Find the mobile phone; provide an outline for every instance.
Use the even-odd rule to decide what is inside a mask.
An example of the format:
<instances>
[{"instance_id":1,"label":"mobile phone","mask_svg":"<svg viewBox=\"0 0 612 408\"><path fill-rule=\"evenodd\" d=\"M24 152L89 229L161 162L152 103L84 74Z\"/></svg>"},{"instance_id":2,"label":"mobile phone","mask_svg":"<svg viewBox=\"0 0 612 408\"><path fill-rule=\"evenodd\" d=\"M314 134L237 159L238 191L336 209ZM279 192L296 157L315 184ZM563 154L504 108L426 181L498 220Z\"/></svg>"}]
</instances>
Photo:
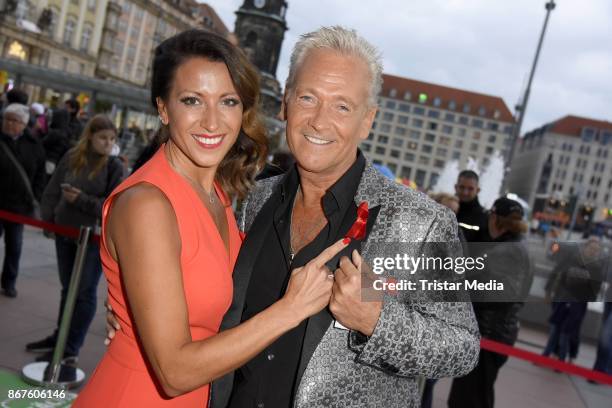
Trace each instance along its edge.
<instances>
[{"instance_id":1,"label":"mobile phone","mask_svg":"<svg viewBox=\"0 0 612 408\"><path fill-rule=\"evenodd\" d=\"M61 183L60 186L63 189L70 189L73 187L68 183Z\"/></svg>"}]
</instances>

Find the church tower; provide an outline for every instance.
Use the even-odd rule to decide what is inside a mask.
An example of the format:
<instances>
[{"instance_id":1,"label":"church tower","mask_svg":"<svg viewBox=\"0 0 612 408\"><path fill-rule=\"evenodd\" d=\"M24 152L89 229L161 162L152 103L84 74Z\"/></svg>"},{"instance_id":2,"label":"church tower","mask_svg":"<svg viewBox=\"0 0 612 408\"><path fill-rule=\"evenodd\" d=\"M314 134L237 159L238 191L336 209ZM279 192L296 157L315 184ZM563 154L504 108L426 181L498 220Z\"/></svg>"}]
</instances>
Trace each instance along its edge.
<instances>
[{"instance_id":1,"label":"church tower","mask_svg":"<svg viewBox=\"0 0 612 408\"><path fill-rule=\"evenodd\" d=\"M283 0L246 0L236 13L237 17L234 31L240 46L255 66L259 69L261 76L261 88L263 110L267 118L268 126L271 136L282 129L273 129L280 126L276 118L280 110L282 95L280 85L276 77L276 72L284 34L287 29L285 17L287 6L287 2Z\"/></svg>"}]
</instances>

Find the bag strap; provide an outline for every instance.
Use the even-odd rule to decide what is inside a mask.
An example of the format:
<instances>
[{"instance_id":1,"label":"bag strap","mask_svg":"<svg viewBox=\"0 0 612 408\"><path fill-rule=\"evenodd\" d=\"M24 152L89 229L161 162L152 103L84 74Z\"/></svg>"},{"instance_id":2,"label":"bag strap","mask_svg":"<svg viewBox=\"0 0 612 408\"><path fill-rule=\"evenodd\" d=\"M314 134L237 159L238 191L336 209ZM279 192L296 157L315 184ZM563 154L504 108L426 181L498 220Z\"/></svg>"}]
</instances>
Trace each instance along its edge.
<instances>
[{"instance_id":1,"label":"bag strap","mask_svg":"<svg viewBox=\"0 0 612 408\"><path fill-rule=\"evenodd\" d=\"M26 172L22 165L15 156L11 150L4 141L0 140L0 146L9 159L14 165L18 171L21 178L31 199L32 199L34 204L37 204L38 202L34 196L31 184Z\"/></svg>"}]
</instances>

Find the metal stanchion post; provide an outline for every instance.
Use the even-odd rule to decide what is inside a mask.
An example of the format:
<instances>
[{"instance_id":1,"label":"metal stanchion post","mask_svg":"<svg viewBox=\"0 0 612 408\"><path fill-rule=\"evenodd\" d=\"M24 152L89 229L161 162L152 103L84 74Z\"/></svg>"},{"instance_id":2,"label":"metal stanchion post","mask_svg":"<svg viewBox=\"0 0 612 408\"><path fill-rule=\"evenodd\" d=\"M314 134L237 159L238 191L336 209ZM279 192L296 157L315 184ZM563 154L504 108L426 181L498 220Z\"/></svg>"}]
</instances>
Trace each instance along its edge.
<instances>
[{"instance_id":1,"label":"metal stanchion post","mask_svg":"<svg viewBox=\"0 0 612 408\"><path fill-rule=\"evenodd\" d=\"M80 282L81 275L91 231L91 227L81 227L78 241L78 245L74 264L60 324L57 340L52 359L50 363L44 362L37 362L26 365L22 370L22 376L26 382L34 385L51 386L59 386L67 388L72 388L77 386L84 380L85 376L82 370L76 368L76 380L68 382L58 382L66 343ZM49 364L51 376L50 379L45 378L45 372Z\"/></svg>"}]
</instances>

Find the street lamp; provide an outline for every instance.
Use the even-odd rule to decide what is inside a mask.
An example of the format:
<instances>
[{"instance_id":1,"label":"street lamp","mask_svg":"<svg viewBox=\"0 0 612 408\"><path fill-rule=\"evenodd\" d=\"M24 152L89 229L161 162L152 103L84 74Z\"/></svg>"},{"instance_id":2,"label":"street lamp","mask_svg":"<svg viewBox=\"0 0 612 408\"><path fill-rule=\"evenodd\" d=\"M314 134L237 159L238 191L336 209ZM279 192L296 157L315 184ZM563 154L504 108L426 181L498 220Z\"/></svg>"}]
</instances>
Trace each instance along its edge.
<instances>
[{"instance_id":1,"label":"street lamp","mask_svg":"<svg viewBox=\"0 0 612 408\"><path fill-rule=\"evenodd\" d=\"M511 141L512 139L511 147L507 157L504 178L504 189L507 189L507 177L510 170L511 161L512 161L520 135L522 125L526 111L527 106L530 93L531 86L535 72L548 22L551 11L556 7L554 0L550 0L545 4L546 14L539 40L534 59L532 65L528 82L521 103L517 104L515 108L516 111L515 116L517 118L512 130Z\"/></svg>"}]
</instances>

